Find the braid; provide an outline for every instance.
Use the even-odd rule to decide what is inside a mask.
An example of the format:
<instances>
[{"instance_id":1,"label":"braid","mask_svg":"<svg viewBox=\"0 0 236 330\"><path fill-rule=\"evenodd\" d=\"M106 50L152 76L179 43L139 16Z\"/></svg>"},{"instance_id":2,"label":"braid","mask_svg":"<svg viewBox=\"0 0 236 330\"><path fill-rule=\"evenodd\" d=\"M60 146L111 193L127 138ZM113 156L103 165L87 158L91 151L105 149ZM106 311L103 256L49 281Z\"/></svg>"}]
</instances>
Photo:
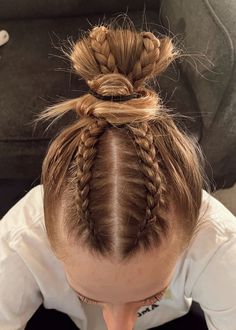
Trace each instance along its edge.
<instances>
[{"instance_id":1,"label":"braid","mask_svg":"<svg viewBox=\"0 0 236 330\"><path fill-rule=\"evenodd\" d=\"M132 79L134 83L134 88L136 88L141 84L144 79L146 80L148 76L152 75L155 71L155 66L159 59L160 51L160 41L150 32L141 32L140 34L143 39L143 51L140 57L140 58L135 64L132 71L129 75L129 79L132 75Z\"/></svg>"},{"instance_id":2,"label":"braid","mask_svg":"<svg viewBox=\"0 0 236 330\"><path fill-rule=\"evenodd\" d=\"M113 54L111 52L109 43L107 40L107 36L108 30L106 27L102 26L100 27L96 27L90 32L91 46L94 52L95 59L96 59L100 67L101 73L105 73L103 74L109 73L118 72L118 70L115 63L115 58Z\"/></svg>"},{"instance_id":3,"label":"braid","mask_svg":"<svg viewBox=\"0 0 236 330\"><path fill-rule=\"evenodd\" d=\"M76 191L79 193L75 195L75 204L77 208L77 211L80 216L80 219L83 219L85 224L88 224L89 232L95 237L95 223L90 220L88 209L89 202L88 197L89 192L90 188L89 186L91 177L91 170L95 156L97 151L95 146L100 136L104 131L108 123L106 120L100 119L99 120L95 120L88 126L84 129L81 135L80 139L80 143L75 159L76 167L77 171L75 172L77 176L75 179L76 184L78 185Z\"/></svg>"},{"instance_id":4,"label":"braid","mask_svg":"<svg viewBox=\"0 0 236 330\"><path fill-rule=\"evenodd\" d=\"M95 26L79 40L70 43L68 52L62 51L70 58L75 73L82 77L90 89L84 94L48 107L39 116L36 122L54 118L52 124L70 111L74 111L76 116L75 123L70 125L59 134L50 146L42 166L41 182L44 188L44 210L47 233L53 247L60 252L64 244L77 242L98 256L108 256L112 260L126 261L141 250L148 251L168 240L174 231L178 230L179 241L191 239L196 227L202 200L202 188L205 181L203 163L204 158L199 147L187 134L175 124L174 117L179 117L164 105L158 92L148 86L150 81L163 72L173 60L179 57L181 52L174 45L169 37L157 37L149 31L145 32L137 31L134 26L117 26L112 23L105 26ZM61 236L61 228L65 235Z\"/></svg>"},{"instance_id":5,"label":"braid","mask_svg":"<svg viewBox=\"0 0 236 330\"><path fill-rule=\"evenodd\" d=\"M167 191L164 179L161 174L162 173L159 169L159 162L156 156L156 152L153 140L153 135L148 124L144 122L137 127L131 127L134 137L135 143L138 145L137 152L142 163L141 170L143 174L147 179L146 181L147 195L147 200L146 219L140 223L140 231L138 232L135 244L136 245L140 236L145 229L147 225L156 222L156 216L157 215L153 214L155 207L166 207L166 203L163 196Z\"/></svg>"}]
</instances>

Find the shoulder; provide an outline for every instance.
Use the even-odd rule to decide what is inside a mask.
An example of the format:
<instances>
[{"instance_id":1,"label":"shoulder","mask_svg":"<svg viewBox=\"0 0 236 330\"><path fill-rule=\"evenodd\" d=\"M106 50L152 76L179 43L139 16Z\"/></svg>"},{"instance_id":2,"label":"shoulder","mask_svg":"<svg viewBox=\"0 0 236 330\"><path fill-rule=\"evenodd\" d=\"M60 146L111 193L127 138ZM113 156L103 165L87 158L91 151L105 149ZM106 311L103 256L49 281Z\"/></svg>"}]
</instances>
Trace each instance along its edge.
<instances>
[{"instance_id":1,"label":"shoulder","mask_svg":"<svg viewBox=\"0 0 236 330\"><path fill-rule=\"evenodd\" d=\"M205 190L202 190L202 202L201 206L198 220L196 233L194 235L189 247L189 254L194 253L194 251L201 251L205 257L205 253L218 249L220 246L222 244L236 234L236 219L235 215L230 212L222 203Z\"/></svg>"},{"instance_id":2,"label":"shoulder","mask_svg":"<svg viewBox=\"0 0 236 330\"><path fill-rule=\"evenodd\" d=\"M236 235L232 234L221 244L217 248L196 278L191 291L191 298L195 301L199 303L204 313L207 324L209 329L212 330L218 329L227 330L235 329L236 317L236 303L235 299L236 295Z\"/></svg>"},{"instance_id":3,"label":"shoulder","mask_svg":"<svg viewBox=\"0 0 236 330\"><path fill-rule=\"evenodd\" d=\"M201 304L207 308L215 310L227 309L236 306L235 300L236 294L236 233L226 239L215 251L204 267L194 283L191 296L192 295L193 299Z\"/></svg>"},{"instance_id":4,"label":"shoulder","mask_svg":"<svg viewBox=\"0 0 236 330\"><path fill-rule=\"evenodd\" d=\"M202 218L203 222L208 222L208 226L212 226L216 228L217 230L223 234L227 235L228 233L229 235L233 232L234 232L236 233L236 216L225 206L218 200L205 190L202 190L202 201L201 214L200 218Z\"/></svg>"},{"instance_id":5,"label":"shoulder","mask_svg":"<svg viewBox=\"0 0 236 330\"><path fill-rule=\"evenodd\" d=\"M39 184L31 189L14 205L7 212L0 221L0 231L1 237L5 237L6 240L11 241L15 241L22 232L26 232L32 230L34 226L40 226L43 230L44 226L43 203L43 185Z\"/></svg>"},{"instance_id":6,"label":"shoulder","mask_svg":"<svg viewBox=\"0 0 236 330\"><path fill-rule=\"evenodd\" d=\"M208 304L212 301L212 308L217 308L217 303L214 297L216 298L216 292L221 293L219 287L224 288L225 292L228 291L226 287L229 283L228 289L230 292L230 286L234 288L236 295L236 266L236 218L222 203L205 191L203 191L203 200L199 220L199 229L184 256L184 260L185 268L187 273L185 287L185 295L191 297L196 301Z\"/></svg>"}]
</instances>

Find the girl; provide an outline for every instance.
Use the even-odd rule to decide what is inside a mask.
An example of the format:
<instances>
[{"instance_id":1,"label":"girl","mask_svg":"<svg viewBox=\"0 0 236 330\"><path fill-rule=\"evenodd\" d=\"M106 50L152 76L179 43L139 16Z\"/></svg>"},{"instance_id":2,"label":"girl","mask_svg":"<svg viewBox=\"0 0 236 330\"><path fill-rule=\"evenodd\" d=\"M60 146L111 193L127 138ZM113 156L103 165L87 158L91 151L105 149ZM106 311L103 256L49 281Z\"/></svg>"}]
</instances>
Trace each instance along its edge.
<instances>
[{"instance_id":1,"label":"girl","mask_svg":"<svg viewBox=\"0 0 236 330\"><path fill-rule=\"evenodd\" d=\"M71 58L74 70L88 83L89 91L84 95L50 107L39 116L39 120L60 117L73 108L77 117L74 122L58 133L48 150L42 166L41 184L30 190L3 218L0 223L0 330L23 330L27 322L41 304L68 314L79 329L86 330L141 330L159 326L186 314L190 308L192 301L198 302L204 311L208 330L236 330L236 223L234 215L210 194L203 168L203 157L199 144L178 126L174 115L162 103L158 95L150 86L151 80L166 69L169 64L180 55L169 37L159 38L149 31L138 31L133 27L113 27L111 23L94 27L75 43L71 42L71 50L65 54Z\"/></svg>"}]
</instances>

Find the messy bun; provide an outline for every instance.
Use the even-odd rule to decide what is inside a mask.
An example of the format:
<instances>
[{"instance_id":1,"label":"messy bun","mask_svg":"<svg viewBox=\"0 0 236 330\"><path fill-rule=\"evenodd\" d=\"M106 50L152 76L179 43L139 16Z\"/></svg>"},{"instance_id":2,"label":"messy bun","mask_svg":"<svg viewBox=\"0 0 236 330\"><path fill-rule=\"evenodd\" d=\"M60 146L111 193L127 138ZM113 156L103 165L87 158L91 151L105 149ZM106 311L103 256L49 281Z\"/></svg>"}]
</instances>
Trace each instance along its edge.
<instances>
[{"instance_id":1,"label":"messy bun","mask_svg":"<svg viewBox=\"0 0 236 330\"><path fill-rule=\"evenodd\" d=\"M159 116L162 109L161 101L157 93L148 87L149 82L159 74L164 71L167 67L179 54L179 50L174 47L172 41L169 37L157 38L152 32L138 32L132 30L130 25L128 29L113 29L103 26L96 26L90 31L80 40L75 43L70 44L70 50L64 53L70 60L75 73L81 76L92 90L101 95L129 95L136 92L143 96L139 98L134 98L126 101L125 107L115 102L101 102L101 100L88 93L74 100L66 101L48 108L41 116L41 120L48 118L47 113L49 112L49 118L58 115L57 110L62 111L68 111L68 108L74 108L80 117L93 116L99 118L105 118L110 124L125 124L131 122L137 122L156 119L157 113Z\"/></svg>"},{"instance_id":2,"label":"messy bun","mask_svg":"<svg viewBox=\"0 0 236 330\"><path fill-rule=\"evenodd\" d=\"M171 39L167 37L160 39L150 32L145 32L135 33L128 29L109 29L104 26L98 26L93 28L89 35L76 43L71 54L71 58L75 71L84 78L87 83L93 87L93 82L99 74L122 73L130 82L134 90L144 87L144 83L159 74L166 69L169 64L179 52L174 49ZM83 61L84 57L89 58L89 61Z\"/></svg>"},{"instance_id":3,"label":"messy bun","mask_svg":"<svg viewBox=\"0 0 236 330\"><path fill-rule=\"evenodd\" d=\"M164 107L157 92L150 87L150 82L168 66L179 54L170 37L157 37L150 31L137 31L133 26L119 27L103 24L88 31L80 40L70 43L69 51L63 52L71 61L74 72L83 78L88 86L88 92L72 100L67 100L48 108L40 114L39 120L59 117L70 110L74 110L78 116L77 120L59 134L51 144L43 163L41 180L44 187L44 205L46 229L53 249L61 255L66 238L84 246L97 255L107 256L123 260L127 259L142 249L147 250L160 245L164 238L168 240L171 230L176 223L180 231L181 246L187 246L197 229L204 177L202 163L203 157L196 141L178 128L170 111ZM176 218L171 220L167 215L174 206Z\"/></svg>"}]
</instances>

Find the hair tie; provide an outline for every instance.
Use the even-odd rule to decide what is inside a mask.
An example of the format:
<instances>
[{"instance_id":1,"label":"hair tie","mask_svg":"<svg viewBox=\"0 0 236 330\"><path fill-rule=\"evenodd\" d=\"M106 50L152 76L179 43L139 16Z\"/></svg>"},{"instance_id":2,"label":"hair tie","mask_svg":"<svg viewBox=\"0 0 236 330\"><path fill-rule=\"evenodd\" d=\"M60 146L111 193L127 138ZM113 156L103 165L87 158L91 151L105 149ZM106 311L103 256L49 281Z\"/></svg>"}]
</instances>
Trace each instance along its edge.
<instances>
[{"instance_id":1,"label":"hair tie","mask_svg":"<svg viewBox=\"0 0 236 330\"><path fill-rule=\"evenodd\" d=\"M97 98L108 101L120 102L129 100L134 98L138 98L142 97L142 94L140 93L135 93L128 95L101 95L95 92L95 91L91 89L87 92L93 95Z\"/></svg>"}]
</instances>

